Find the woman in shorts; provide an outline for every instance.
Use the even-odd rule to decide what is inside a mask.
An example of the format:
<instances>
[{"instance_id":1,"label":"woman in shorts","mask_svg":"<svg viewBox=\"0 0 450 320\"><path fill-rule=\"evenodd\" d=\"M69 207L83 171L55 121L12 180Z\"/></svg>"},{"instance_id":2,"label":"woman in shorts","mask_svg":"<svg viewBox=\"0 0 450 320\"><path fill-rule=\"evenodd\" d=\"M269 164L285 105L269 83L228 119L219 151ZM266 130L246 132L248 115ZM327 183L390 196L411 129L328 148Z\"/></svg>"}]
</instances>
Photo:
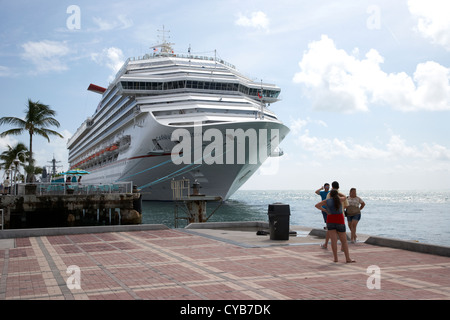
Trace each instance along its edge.
<instances>
[{"instance_id":1,"label":"woman in shorts","mask_svg":"<svg viewBox=\"0 0 450 320\"><path fill-rule=\"evenodd\" d=\"M356 188L351 188L349 194L347 198L349 205L346 209L346 213L348 225L351 232L351 243L356 243L357 239L356 232L357 225L361 218L361 210L365 207L365 202L361 198L356 195Z\"/></svg>"},{"instance_id":2,"label":"woman in shorts","mask_svg":"<svg viewBox=\"0 0 450 320\"><path fill-rule=\"evenodd\" d=\"M332 249L334 258L334 262L338 262L337 247L337 239L341 240L342 247L342 251L344 251L347 263L356 262L350 258L348 247L346 232L345 221L342 208L342 204L341 202L345 201L346 197L340 197L337 190L332 190L330 193L330 199L323 200L315 205L316 208L320 210L326 210L327 214L327 227L331 242ZM325 209L322 207L323 205Z\"/></svg>"}]
</instances>

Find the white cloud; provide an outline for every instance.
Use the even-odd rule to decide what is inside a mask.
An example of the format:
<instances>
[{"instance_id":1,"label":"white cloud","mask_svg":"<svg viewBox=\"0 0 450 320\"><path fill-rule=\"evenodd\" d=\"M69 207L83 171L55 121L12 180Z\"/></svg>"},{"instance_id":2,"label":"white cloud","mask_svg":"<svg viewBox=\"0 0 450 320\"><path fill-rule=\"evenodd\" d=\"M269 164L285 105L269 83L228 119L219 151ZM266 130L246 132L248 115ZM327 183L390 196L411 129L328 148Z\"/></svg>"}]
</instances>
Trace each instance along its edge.
<instances>
[{"instance_id":1,"label":"white cloud","mask_svg":"<svg viewBox=\"0 0 450 320\"><path fill-rule=\"evenodd\" d=\"M423 154L419 152L418 148L414 146L408 146L405 141L404 139L397 135L393 135L390 139L386 146L387 154L390 157L396 158L401 157L415 158L416 157L423 157Z\"/></svg>"},{"instance_id":2,"label":"white cloud","mask_svg":"<svg viewBox=\"0 0 450 320\"><path fill-rule=\"evenodd\" d=\"M0 153L7 150L8 148L8 146L14 147L19 141L12 136L6 136L4 137L0 137Z\"/></svg>"},{"instance_id":3,"label":"white cloud","mask_svg":"<svg viewBox=\"0 0 450 320\"><path fill-rule=\"evenodd\" d=\"M379 67L385 60L375 49L371 49L361 60L341 49L336 48L335 42L326 35L322 35L321 39L310 43L299 64L301 71L294 75L293 81L304 85L307 89L306 93L312 99L314 109L348 113L364 111L368 111L371 104L384 104L403 111L430 110L450 110L450 69L432 61L418 64L412 78L403 72L397 73L386 73ZM352 52L359 52L355 48Z\"/></svg>"},{"instance_id":4,"label":"white cloud","mask_svg":"<svg viewBox=\"0 0 450 320\"><path fill-rule=\"evenodd\" d=\"M7 77L11 75L11 73L10 68L9 68L5 66L1 66L0 64L0 77Z\"/></svg>"},{"instance_id":5,"label":"white cloud","mask_svg":"<svg viewBox=\"0 0 450 320\"><path fill-rule=\"evenodd\" d=\"M289 127L289 128L294 135L301 132L302 129L306 126L311 123L314 123L319 125L323 127L328 127L327 123L326 123L322 120L312 120L309 116L305 119L300 118L296 119L291 119L291 123Z\"/></svg>"},{"instance_id":6,"label":"white cloud","mask_svg":"<svg viewBox=\"0 0 450 320\"><path fill-rule=\"evenodd\" d=\"M129 28L134 25L132 19L128 18L124 15L118 15L117 20L109 20L111 19L106 20L98 17L94 17L93 19L94 23L98 26L99 31L107 31L117 29L125 29Z\"/></svg>"},{"instance_id":7,"label":"white cloud","mask_svg":"<svg viewBox=\"0 0 450 320\"><path fill-rule=\"evenodd\" d=\"M30 41L21 45L24 50L22 54L22 58L31 62L34 64L38 73L44 73L52 71L64 71L68 69L66 65L61 59L65 56L70 52L69 48L65 42L60 42L54 41L45 40L37 42Z\"/></svg>"},{"instance_id":8,"label":"white cloud","mask_svg":"<svg viewBox=\"0 0 450 320\"><path fill-rule=\"evenodd\" d=\"M450 110L450 68L447 68L433 61L427 61L429 62L419 64L416 69L414 76L417 86L414 97L415 101L419 101L423 103L426 109L439 110Z\"/></svg>"},{"instance_id":9,"label":"white cloud","mask_svg":"<svg viewBox=\"0 0 450 320\"><path fill-rule=\"evenodd\" d=\"M269 26L269 20L267 16L264 12L260 11L256 11L258 12L253 12L249 18L245 16L240 13L238 14L238 18L235 22L237 25L247 27L251 27L259 29L263 29L267 30Z\"/></svg>"},{"instance_id":10,"label":"white cloud","mask_svg":"<svg viewBox=\"0 0 450 320\"><path fill-rule=\"evenodd\" d=\"M120 69L125 61L123 53L121 49L114 47L106 48L100 53L95 53L91 54L92 60L101 65L106 66L113 71L113 75L111 75L109 80L112 81L115 75Z\"/></svg>"},{"instance_id":11,"label":"white cloud","mask_svg":"<svg viewBox=\"0 0 450 320\"><path fill-rule=\"evenodd\" d=\"M441 161L446 162L450 161L450 149L444 146L434 143L433 144L425 143L420 146L408 145L404 139L397 135L392 135L387 143L378 147L368 143L363 144L354 142L352 139L322 138L311 136L309 130L305 129L303 133L298 135L295 141L296 144L301 146L304 150L312 152L316 157L327 160L339 158L345 158L357 160L368 159L384 161L403 160L408 160L408 164L415 160L436 161Z\"/></svg>"},{"instance_id":12,"label":"white cloud","mask_svg":"<svg viewBox=\"0 0 450 320\"><path fill-rule=\"evenodd\" d=\"M353 154L351 150L348 146L346 141L340 140L336 138L331 139L329 138L323 138L315 137L310 135L310 131L306 129L303 134L299 135L295 141L298 144L305 150L311 152L319 158L328 160L338 156L347 156L352 157Z\"/></svg>"},{"instance_id":13,"label":"white cloud","mask_svg":"<svg viewBox=\"0 0 450 320\"><path fill-rule=\"evenodd\" d=\"M450 161L450 149L448 149L444 146L439 145L435 143L434 142L431 146L427 144L426 143L423 147L422 153L429 155L429 158L436 160L445 161Z\"/></svg>"},{"instance_id":14,"label":"white cloud","mask_svg":"<svg viewBox=\"0 0 450 320\"><path fill-rule=\"evenodd\" d=\"M63 139L55 136L51 137L51 143L49 143L44 139L35 139L33 145L33 149L34 157L36 161L36 165L43 167L50 167L51 165L50 161L51 161L53 157L58 161L57 165L60 166L56 171L61 172L68 169L68 154L67 143L68 139L72 136L72 133L65 129L58 131L58 132L63 135Z\"/></svg>"},{"instance_id":15,"label":"white cloud","mask_svg":"<svg viewBox=\"0 0 450 320\"><path fill-rule=\"evenodd\" d=\"M304 119L298 118L300 119L293 120L289 128L293 134L296 134L300 132L302 128L306 126L309 122L309 121Z\"/></svg>"},{"instance_id":16,"label":"white cloud","mask_svg":"<svg viewBox=\"0 0 450 320\"><path fill-rule=\"evenodd\" d=\"M420 0L408 0L408 7L411 14L417 18L417 23L416 30L424 37L430 39L432 43L440 45L450 51L450 4L448 0L430 0L426 1Z\"/></svg>"}]
</instances>

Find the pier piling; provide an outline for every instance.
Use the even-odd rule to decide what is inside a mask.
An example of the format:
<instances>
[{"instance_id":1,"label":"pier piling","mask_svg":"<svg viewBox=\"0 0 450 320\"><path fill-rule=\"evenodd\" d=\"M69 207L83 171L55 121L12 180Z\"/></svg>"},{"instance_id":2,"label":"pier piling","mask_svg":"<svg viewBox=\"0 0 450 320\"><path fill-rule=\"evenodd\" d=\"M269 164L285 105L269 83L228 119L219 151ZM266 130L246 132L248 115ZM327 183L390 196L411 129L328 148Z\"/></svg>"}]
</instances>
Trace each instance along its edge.
<instances>
[{"instance_id":1,"label":"pier piling","mask_svg":"<svg viewBox=\"0 0 450 320\"><path fill-rule=\"evenodd\" d=\"M218 196L207 196L200 193L200 185L197 180L193 184L192 189L193 189L192 193L189 193L190 183L189 179L184 179L180 180L173 180L171 185L173 192L173 200L175 205L174 214L175 223L174 224L176 229L178 226L178 220L186 220L187 224L207 222L208 220L222 204L222 198ZM208 216L207 214L207 202L215 202L219 204ZM180 210L187 214L184 216L180 216Z\"/></svg>"}]
</instances>

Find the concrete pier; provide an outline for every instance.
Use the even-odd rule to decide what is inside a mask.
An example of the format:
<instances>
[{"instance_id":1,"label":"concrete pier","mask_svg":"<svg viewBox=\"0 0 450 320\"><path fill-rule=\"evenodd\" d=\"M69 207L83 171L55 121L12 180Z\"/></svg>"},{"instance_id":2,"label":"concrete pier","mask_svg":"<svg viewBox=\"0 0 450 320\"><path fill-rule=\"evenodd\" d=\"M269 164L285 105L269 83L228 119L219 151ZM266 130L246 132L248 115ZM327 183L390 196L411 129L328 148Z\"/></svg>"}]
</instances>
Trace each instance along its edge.
<instances>
[{"instance_id":1,"label":"concrete pier","mask_svg":"<svg viewBox=\"0 0 450 320\"><path fill-rule=\"evenodd\" d=\"M28 225L49 226L58 226L71 225L84 217L91 217L97 221L101 219L107 220L111 223L124 224L137 224L142 222L142 212L139 212L140 208L141 195L138 193L99 193L97 194L80 194L38 195L34 194L14 195L4 195L0 197L0 209L3 209L3 219L4 229L13 228L16 221L21 221L26 220Z\"/></svg>"}]
</instances>

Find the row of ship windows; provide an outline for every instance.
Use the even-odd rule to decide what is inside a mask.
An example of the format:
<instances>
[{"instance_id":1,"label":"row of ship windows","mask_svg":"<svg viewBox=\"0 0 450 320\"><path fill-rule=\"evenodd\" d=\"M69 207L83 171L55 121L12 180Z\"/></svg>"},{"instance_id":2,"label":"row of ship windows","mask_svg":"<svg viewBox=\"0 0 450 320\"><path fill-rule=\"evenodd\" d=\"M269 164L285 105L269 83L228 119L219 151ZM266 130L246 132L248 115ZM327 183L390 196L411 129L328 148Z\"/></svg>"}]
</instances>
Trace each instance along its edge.
<instances>
[{"instance_id":1,"label":"row of ship windows","mask_svg":"<svg viewBox=\"0 0 450 320\"><path fill-rule=\"evenodd\" d=\"M222 109L200 108L196 108L192 109L182 109L178 110L160 111L154 111L152 112L155 117L158 118L166 116L177 116L181 114L189 114L191 115L197 113L205 113L223 115L221 116L234 115L247 116L256 117L259 115L259 111L255 110L236 110ZM274 116L265 112L264 111L264 116L274 120L278 119Z\"/></svg>"},{"instance_id":2,"label":"row of ship windows","mask_svg":"<svg viewBox=\"0 0 450 320\"><path fill-rule=\"evenodd\" d=\"M241 84L233 83L208 82L202 81L195 81L187 80L185 81L155 82L142 82L122 81L121 83L123 90L163 90L186 89L218 90L225 91L237 91L250 96L258 96L258 92L261 96L261 90L259 89L247 87ZM280 92L276 90L263 90L262 97L277 98Z\"/></svg>"}]
</instances>

